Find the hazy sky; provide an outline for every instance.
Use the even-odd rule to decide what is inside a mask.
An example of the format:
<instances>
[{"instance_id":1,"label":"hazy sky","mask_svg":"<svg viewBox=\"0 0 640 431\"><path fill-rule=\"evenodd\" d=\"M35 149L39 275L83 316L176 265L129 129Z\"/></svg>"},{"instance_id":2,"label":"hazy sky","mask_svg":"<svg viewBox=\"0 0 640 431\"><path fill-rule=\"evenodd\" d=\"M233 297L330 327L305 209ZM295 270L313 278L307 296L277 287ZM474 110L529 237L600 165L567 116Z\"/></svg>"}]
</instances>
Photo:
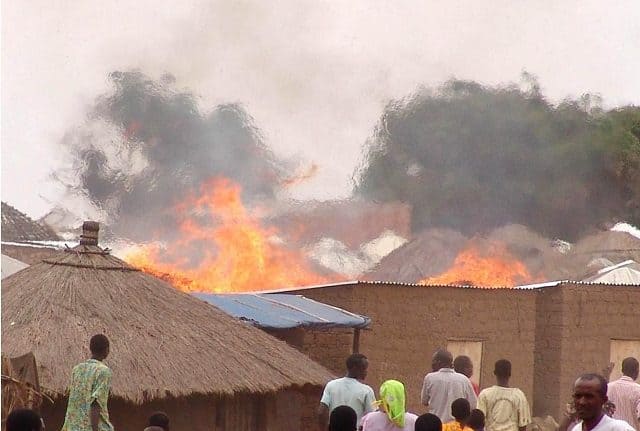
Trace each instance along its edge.
<instances>
[{"instance_id":1,"label":"hazy sky","mask_svg":"<svg viewBox=\"0 0 640 431\"><path fill-rule=\"evenodd\" d=\"M60 193L47 177L63 161L57 144L66 131L83 123L86 112L96 96L108 90L108 72L136 68L155 78L167 71L177 77L177 84L198 94L205 111L222 102L241 102L253 117L278 155L320 165L316 178L290 192L298 198L347 196L351 188L350 178L361 157L363 146L388 100L405 96L421 85L434 86L453 76L487 83L518 82L522 69L538 76L544 93L555 100L588 92L601 93L607 106L640 102L640 4L639 0L593 1L585 0L397 1L207 1L143 0L133 1L22 0L2 2L2 199L35 217L45 214Z\"/></svg>"}]
</instances>

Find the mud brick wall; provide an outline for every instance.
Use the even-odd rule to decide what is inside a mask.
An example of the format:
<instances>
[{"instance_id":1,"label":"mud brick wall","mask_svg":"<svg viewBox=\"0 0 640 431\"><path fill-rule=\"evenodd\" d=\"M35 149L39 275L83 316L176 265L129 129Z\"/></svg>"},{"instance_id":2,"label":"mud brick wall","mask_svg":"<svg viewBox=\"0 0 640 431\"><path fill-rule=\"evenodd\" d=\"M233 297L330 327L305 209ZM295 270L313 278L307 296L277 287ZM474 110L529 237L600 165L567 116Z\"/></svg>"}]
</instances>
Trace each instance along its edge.
<instances>
[{"instance_id":1,"label":"mud brick wall","mask_svg":"<svg viewBox=\"0 0 640 431\"><path fill-rule=\"evenodd\" d=\"M610 361L610 343L612 339L640 340L640 287L568 284L561 287L564 311L563 316L563 329L559 379L560 381L559 404L563 405L571 399L572 388L576 377L586 372L600 372Z\"/></svg>"},{"instance_id":2,"label":"mud brick wall","mask_svg":"<svg viewBox=\"0 0 640 431\"><path fill-rule=\"evenodd\" d=\"M341 376L345 374L346 366L346 358L352 353L353 337L353 329L345 328L316 329L294 328L296 329L276 330L271 330L265 331L270 334L284 341L304 353L316 362L322 365L331 371L335 376Z\"/></svg>"},{"instance_id":3,"label":"mud brick wall","mask_svg":"<svg viewBox=\"0 0 640 431\"><path fill-rule=\"evenodd\" d=\"M532 412L534 416L541 416L552 415L558 420L561 407L565 404L559 403L560 385L560 365L562 358L561 352L564 320L563 318L564 310L563 293L561 289L553 287L551 288L539 289L536 293L536 329L534 353L534 394Z\"/></svg>"},{"instance_id":4,"label":"mud brick wall","mask_svg":"<svg viewBox=\"0 0 640 431\"><path fill-rule=\"evenodd\" d=\"M383 381L392 378L402 381L406 387L409 410L418 413L425 411L420 402L420 392L424 375L429 371L432 353L438 348L445 346L448 340L457 339L483 342L483 362L480 376L482 387L493 385L494 380L492 374L494 361L504 357L513 362L513 384L523 389L530 401L533 394L533 355L535 336L535 294L530 291L517 291L451 288L453 287L422 287L386 284L362 284L333 286L296 292L316 300L369 316L374 321L369 329L361 333L361 352L369 356L370 364L368 382L376 392Z\"/></svg>"}]
</instances>

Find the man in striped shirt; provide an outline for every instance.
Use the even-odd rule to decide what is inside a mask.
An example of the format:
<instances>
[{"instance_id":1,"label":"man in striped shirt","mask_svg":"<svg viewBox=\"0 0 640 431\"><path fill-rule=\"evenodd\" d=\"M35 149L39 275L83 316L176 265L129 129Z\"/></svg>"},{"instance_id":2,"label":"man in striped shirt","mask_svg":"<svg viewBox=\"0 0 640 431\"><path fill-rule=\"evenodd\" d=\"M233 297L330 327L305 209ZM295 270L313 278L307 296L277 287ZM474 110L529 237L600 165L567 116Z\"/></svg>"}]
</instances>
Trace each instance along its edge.
<instances>
[{"instance_id":1,"label":"man in striped shirt","mask_svg":"<svg viewBox=\"0 0 640 431\"><path fill-rule=\"evenodd\" d=\"M619 379L608 384L607 397L617 406L613 417L616 419L624 420L637 430L640 430L640 384L635 382L638 378L640 369L638 360L632 357L626 357L622 363L622 370L623 376Z\"/></svg>"}]
</instances>

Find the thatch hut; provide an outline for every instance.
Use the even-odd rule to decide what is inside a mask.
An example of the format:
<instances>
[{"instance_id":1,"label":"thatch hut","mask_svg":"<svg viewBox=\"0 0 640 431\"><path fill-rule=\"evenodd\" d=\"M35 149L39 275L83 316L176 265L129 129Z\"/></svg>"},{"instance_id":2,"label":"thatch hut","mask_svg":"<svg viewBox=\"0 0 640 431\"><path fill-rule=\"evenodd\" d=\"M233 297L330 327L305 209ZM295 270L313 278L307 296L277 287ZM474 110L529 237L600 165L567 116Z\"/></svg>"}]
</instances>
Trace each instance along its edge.
<instances>
[{"instance_id":1,"label":"thatch hut","mask_svg":"<svg viewBox=\"0 0 640 431\"><path fill-rule=\"evenodd\" d=\"M48 258L54 255L57 248L52 244L62 240L49 225L35 221L28 216L7 203L1 202L1 234L2 244L1 248L3 254L28 264L39 262L44 258Z\"/></svg>"},{"instance_id":2,"label":"thatch hut","mask_svg":"<svg viewBox=\"0 0 640 431\"><path fill-rule=\"evenodd\" d=\"M2 287L2 352L11 356L32 351L38 359L38 371L42 388L57 401L51 406L42 406L48 428L57 429L62 425L71 368L88 356L88 340L94 333L103 332L111 339L111 354L106 362L114 372L109 413L116 428L142 429L147 415L154 410L164 410L171 416L173 430L259 430L263 429L298 430L305 415L316 403L322 386L331 376L327 370L293 348L258 329L237 321L211 305L175 289L168 284L125 263L97 245L97 223L87 222L80 245L52 258L33 265L3 280Z\"/></svg>"}]
</instances>

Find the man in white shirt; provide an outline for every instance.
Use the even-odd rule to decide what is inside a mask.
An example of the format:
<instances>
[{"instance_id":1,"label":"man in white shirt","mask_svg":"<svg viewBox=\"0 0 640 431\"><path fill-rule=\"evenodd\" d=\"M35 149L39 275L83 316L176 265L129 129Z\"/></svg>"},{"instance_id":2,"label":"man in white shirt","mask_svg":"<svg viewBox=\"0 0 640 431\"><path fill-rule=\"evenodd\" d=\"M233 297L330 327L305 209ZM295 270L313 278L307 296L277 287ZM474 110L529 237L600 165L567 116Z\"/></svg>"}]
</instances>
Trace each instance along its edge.
<instances>
[{"instance_id":1,"label":"man in white shirt","mask_svg":"<svg viewBox=\"0 0 640 431\"><path fill-rule=\"evenodd\" d=\"M640 384L636 383L640 372L640 368L638 360L632 357L627 357L622 362L622 370L623 376L619 379L608 384L608 390L607 395L610 401L612 401L616 407L613 418L623 420L627 422L637 430L640 430Z\"/></svg>"},{"instance_id":2,"label":"man in white shirt","mask_svg":"<svg viewBox=\"0 0 640 431\"><path fill-rule=\"evenodd\" d=\"M363 416L368 413L374 411L375 395L373 389L369 386L362 383L365 379L367 375L368 365L368 361L365 355L361 354L353 354L346 360L347 372L347 376L328 382L324 389L318 410L318 416L319 426L321 431L326 431L330 414L336 407L344 405L351 407L356 413L358 427Z\"/></svg>"},{"instance_id":3,"label":"man in white shirt","mask_svg":"<svg viewBox=\"0 0 640 431\"><path fill-rule=\"evenodd\" d=\"M585 374L578 378L574 385L574 392L573 396L576 415L580 420L570 431L635 431L633 427L624 421L611 418L604 413L603 406L608 401L607 394L607 382L603 376L596 374Z\"/></svg>"},{"instance_id":4,"label":"man in white shirt","mask_svg":"<svg viewBox=\"0 0 640 431\"><path fill-rule=\"evenodd\" d=\"M478 398L478 409L482 411L485 415L485 431L525 431L527 425L531 424L531 418L529 406L525 394L518 388L509 387L509 380L511 376L511 362L505 359L502 359L495 362L494 373L497 384L481 391Z\"/></svg>"},{"instance_id":5,"label":"man in white shirt","mask_svg":"<svg viewBox=\"0 0 640 431\"><path fill-rule=\"evenodd\" d=\"M428 411L438 416L443 423L450 422L454 420L451 414L451 405L457 398L464 398L469 402L471 409L476 408L477 398L470 380L465 375L455 372L452 367L453 363L453 357L451 353L445 350L439 350L435 352L432 361L432 369L437 371L429 373L425 376L421 393L421 398L422 404L428 407Z\"/></svg>"}]
</instances>

